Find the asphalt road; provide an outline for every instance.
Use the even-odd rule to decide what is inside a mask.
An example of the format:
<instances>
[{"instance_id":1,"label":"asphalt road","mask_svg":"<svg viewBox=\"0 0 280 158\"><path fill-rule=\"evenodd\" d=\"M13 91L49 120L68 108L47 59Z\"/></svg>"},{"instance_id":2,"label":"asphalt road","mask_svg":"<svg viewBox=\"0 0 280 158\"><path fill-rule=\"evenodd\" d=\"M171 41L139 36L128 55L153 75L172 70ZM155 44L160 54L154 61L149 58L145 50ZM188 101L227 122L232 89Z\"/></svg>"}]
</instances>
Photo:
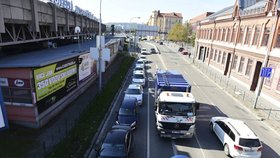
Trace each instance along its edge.
<instances>
[{"instance_id":1,"label":"asphalt road","mask_svg":"<svg viewBox=\"0 0 280 158\"><path fill-rule=\"evenodd\" d=\"M148 62L146 68L147 83L144 89L144 100L139 112L140 116L137 128L134 133L134 141L132 153L130 154L130 158L169 158L176 154L180 154L187 155L191 158L225 158L223 147L216 136L209 131L208 127L209 121L212 116L226 116L242 120L258 135L263 145L262 158L280 158L280 136L272 130L257 117L247 109L239 102L225 93L221 88L190 63L188 57L173 51L165 45L160 45L153 43L160 50L161 54L153 54L147 55ZM178 139L174 140L166 138L160 138L156 132L154 111L153 108L154 98L153 94L154 76L156 69L160 69L177 70L184 74L184 77L192 84L192 92L197 101L201 103L197 118L196 129L196 133L192 139ZM123 97L123 91L117 99L115 107L117 109ZM153 45L145 43L140 44L149 50ZM114 114L107 125L107 126L111 126L115 120ZM128 86L130 80L129 78L124 86L124 90Z\"/></svg>"}]
</instances>

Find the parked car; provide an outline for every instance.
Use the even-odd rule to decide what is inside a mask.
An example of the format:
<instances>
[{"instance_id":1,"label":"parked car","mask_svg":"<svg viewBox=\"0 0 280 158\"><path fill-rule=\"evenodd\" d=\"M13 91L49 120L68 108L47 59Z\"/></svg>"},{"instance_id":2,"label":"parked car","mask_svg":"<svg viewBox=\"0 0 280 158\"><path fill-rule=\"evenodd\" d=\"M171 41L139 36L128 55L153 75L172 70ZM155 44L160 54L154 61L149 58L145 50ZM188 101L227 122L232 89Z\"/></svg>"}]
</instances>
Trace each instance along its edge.
<instances>
[{"instance_id":1,"label":"parked car","mask_svg":"<svg viewBox=\"0 0 280 158\"><path fill-rule=\"evenodd\" d=\"M178 50L178 52L181 52L185 50L183 47L180 47Z\"/></svg>"},{"instance_id":2,"label":"parked car","mask_svg":"<svg viewBox=\"0 0 280 158\"><path fill-rule=\"evenodd\" d=\"M127 158L129 155L132 149L133 140L133 136L131 128L128 126L114 125L106 135L106 136L102 143L100 147L96 149L98 153L98 158L109 158L107 157L114 158Z\"/></svg>"},{"instance_id":3,"label":"parked car","mask_svg":"<svg viewBox=\"0 0 280 158\"><path fill-rule=\"evenodd\" d=\"M140 54L139 59L142 59L145 63L147 60L147 59L145 55L141 55Z\"/></svg>"},{"instance_id":4,"label":"parked car","mask_svg":"<svg viewBox=\"0 0 280 158\"><path fill-rule=\"evenodd\" d=\"M145 68L145 61L142 59L138 59L136 62L135 68L136 66L137 68L137 66Z\"/></svg>"},{"instance_id":5,"label":"parked car","mask_svg":"<svg viewBox=\"0 0 280 158\"><path fill-rule=\"evenodd\" d=\"M139 65L136 65L133 71L133 72L136 71L141 71L145 72L145 68Z\"/></svg>"},{"instance_id":6,"label":"parked car","mask_svg":"<svg viewBox=\"0 0 280 158\"><path fill-rule=\"evenodd\" d=\"M143 71L135 71L132 77L132 83L137 84L139 84L144 87L145 85L145 75Z\"/></svg>"},{"instance_id":7,"label":"parked car","mask_svg":"<svg viewBox=\"0 0 280 158\"><path fill-rule=\"evenodd\" d=\"M218 138L221 142L224 147L224 151L227 156L237 157L256 158L260 158L261 156L262 149L262 145L259 139L253 131L242 121L226 117L212 117L210 121L209 127L211 132L215 133Z\"/></svg>"},{"instance_id":8,"label":"parked car","mask_svg":"<svg viewBox=\"0 0 280 158\"><path fill-rule=\"evenodd\" d=\"M118 115L116 123L122 125L129 126L133 129L135 129L137 124L138 110L137 111L138 105L136 97L129 96L125 96L121 104L121 106L118 112Z\"/></svg>"},{"instance_id":9,"label":"parked car","mask_svg":"<svg viewBox=\"0 0 280 158\"><path fill-rule=\"evenodd\" d=\"M135 97L137 100L138 105L142 105L143 101L143 89L141 85L137 84L130 84L126 90L125 93L125 97Z\"/></svg>"},{"instance_id":10,"label":"parked car","mask_svg":"<svg viewBox=\"0 0 280 158\"><path fill-rule=\"evenodd\" d=\"M141 54L147 54L147 49L145 48L141 48Z\"/></svg>"},{"instance_id":11,"label":"parked car","mask_svg":"<svg viewBox=\"0 0 280 158\"><path fill-rule=\"evenodd\" d=\"M155 48L151 48L150 51L151 53L156 54L156 52Z\"/></svg>"},{"instance_id":12,"label":"parked car","mask_svg":"<svg viewBox=\"0 0 280 158\"><path fill-rule=\"evenodd\" d=\"M182 55L188 55L188 51L184 50L180 53L182 53Z\"/></svg>"}]
</instances>

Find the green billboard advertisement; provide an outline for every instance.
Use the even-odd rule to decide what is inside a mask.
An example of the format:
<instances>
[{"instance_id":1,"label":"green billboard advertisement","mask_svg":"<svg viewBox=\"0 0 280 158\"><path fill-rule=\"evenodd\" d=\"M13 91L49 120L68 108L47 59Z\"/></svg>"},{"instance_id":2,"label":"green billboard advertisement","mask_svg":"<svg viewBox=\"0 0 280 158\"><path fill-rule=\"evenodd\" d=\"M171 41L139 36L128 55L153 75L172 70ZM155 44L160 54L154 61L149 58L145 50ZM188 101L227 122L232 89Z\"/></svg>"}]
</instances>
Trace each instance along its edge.
<instances>
[{"instance_id":1,"label":"green billboard advertisement","mask_svg":"<svg viewBox=\"0 0 280 158\"><path fill-rule=\"evenodd\" d=\"M35 87L36 93L36 98L39 111L43 111L50 106L63 97L69 92L73 89L77 87L77 58L74 58L63 61L43 67L34 70L33 74L34 74Z\"/></svg>"}]
</instances>

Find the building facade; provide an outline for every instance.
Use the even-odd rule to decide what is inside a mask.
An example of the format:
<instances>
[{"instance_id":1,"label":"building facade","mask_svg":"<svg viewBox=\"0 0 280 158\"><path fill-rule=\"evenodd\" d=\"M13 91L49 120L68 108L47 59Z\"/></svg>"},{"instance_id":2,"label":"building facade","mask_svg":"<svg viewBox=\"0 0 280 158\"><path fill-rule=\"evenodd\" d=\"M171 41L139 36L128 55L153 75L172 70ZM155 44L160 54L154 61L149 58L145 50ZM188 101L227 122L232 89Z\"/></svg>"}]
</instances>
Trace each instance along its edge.
<instances>
[{"instance_id":1,"label":"building facade","mask_svg":"<svg viewBox=\"0 0 280 158\"><path fill-rule=\"evenodd\" d=\"M226 76L235 80L244 85L244 86L257 94L260 92L260 95L277 105L280 105L280 33L279 8L280 4L279 0L236 0L234 5L223 9L209 16L200 22L197 31L195 51L197 59L214 68L217 69ZM262 67L268 67L272 68L271 78L266 78L260 77Z\"/></svg>"},{"instance_id":2,"label":"building facade","mask_svg":"<svg viewBox=\"0 0 280 158\"><path fill-rule=\"evenodd\" d=\"M158 38L163 40L167 39L167 35L175 24L178 23L182 24L183 18L181 13L174 13L176 12L168 13L161 13L159 9L158 11L153 11L153 12L149 19L147 24L150 26L156 26L158 27L158 31L159 35Z\"/></svg>"}]
</instances>

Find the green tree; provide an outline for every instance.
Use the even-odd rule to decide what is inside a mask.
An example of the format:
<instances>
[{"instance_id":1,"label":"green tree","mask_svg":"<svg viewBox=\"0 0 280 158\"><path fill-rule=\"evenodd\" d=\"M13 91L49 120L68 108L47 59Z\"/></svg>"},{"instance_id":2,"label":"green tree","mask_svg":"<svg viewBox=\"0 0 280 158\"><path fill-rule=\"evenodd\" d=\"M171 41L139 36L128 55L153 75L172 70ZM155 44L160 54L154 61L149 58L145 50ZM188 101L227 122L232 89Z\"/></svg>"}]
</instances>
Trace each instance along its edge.
<instances>
[{"instance_id":1,"label":"green tree","mask_svg":"<svg viewBox=\"0 0 280 158\"><path fill-rule=\"evenodd\" d=\"M186 42L186 38L188 34L187 33L187 29L186 31L185 27L181 24L178 23L174 25L168 35L168 40L170 40L176 42Z\"/></svg>"}]
</instances>

